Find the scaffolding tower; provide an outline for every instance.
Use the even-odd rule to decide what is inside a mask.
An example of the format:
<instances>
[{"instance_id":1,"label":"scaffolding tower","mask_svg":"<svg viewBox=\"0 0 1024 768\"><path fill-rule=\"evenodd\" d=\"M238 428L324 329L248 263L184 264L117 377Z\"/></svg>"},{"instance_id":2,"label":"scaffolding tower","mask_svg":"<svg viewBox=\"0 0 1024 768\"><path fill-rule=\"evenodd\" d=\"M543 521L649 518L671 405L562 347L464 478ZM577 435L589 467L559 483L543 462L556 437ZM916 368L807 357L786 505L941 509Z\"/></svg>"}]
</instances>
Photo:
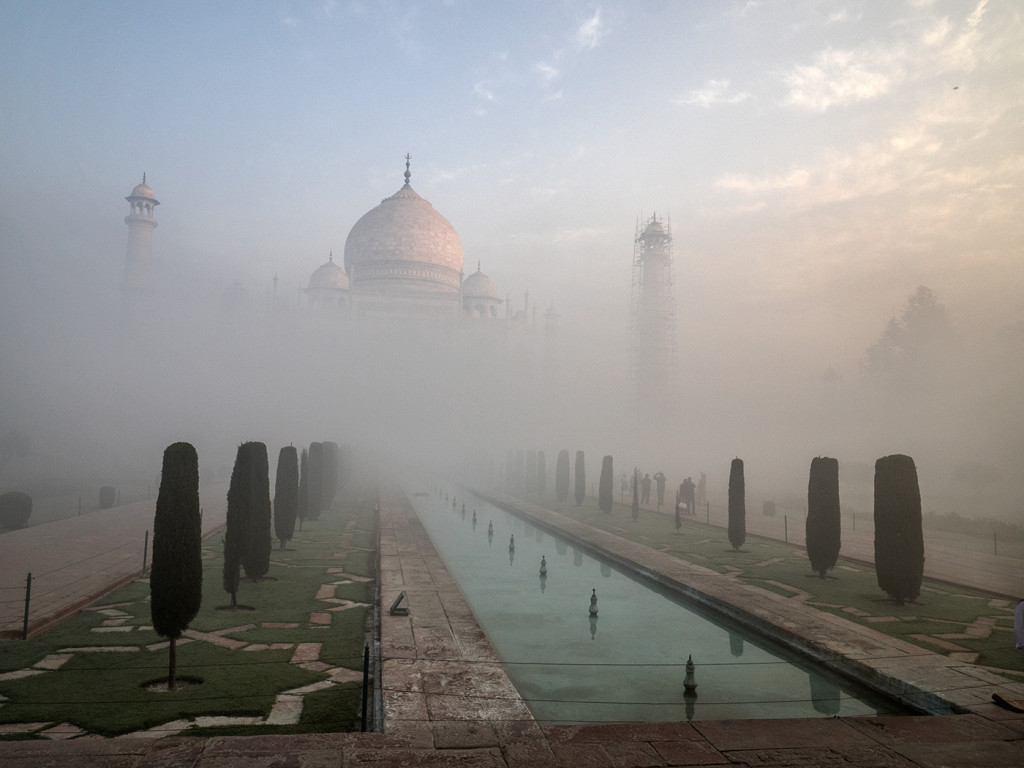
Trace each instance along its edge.
<instances>
[{"instance_id":1,"label":"scaffolding tower","mask_svg":"<svg viewBox=\"0 0 1024 768\"><path fill-rule=\"evenodd\" d=\"M657 407L667 403L675 390L678 376L671 224L653 214L648 219L639 218L636 227L633 257L630 344L632 376L639 403Z\"/></svg>"}]
</instances>

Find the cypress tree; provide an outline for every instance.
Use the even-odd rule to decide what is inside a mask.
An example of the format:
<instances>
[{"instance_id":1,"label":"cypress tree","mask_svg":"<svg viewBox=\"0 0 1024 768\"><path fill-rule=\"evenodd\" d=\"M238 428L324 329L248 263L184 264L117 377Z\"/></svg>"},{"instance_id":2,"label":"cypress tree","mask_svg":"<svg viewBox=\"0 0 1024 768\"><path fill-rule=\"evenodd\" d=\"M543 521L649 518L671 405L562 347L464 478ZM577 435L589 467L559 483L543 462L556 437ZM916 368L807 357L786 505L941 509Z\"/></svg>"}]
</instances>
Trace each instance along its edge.
<instances>
[{"instance_id":1,"label":"cypress tree","mask_svg":"<svg viewBox=\"0 0 1024 768\"><path fill-rule=\"evenodd\" d=\"M323 443L315 442L309 446L308 465L308 495L307 520L318 520L323 507L324 495L324 454Z\"/></svg>"},{"instance_id":2,"label":"cypress tree","mask_svg":"<svg viewBox=\"0 0 1024 768\"><path fill-rule=\"evenodd\" d=\"M223 589L231 595L231 608L237 608L237 591L239 586L241 562L248 545L247 540L251 529L253 453L252 443L243 443L238 448L227 495L226 523L223 540L224 544Z\"/></svg>"},{"instance_id":3,"label":"cypress tree","mask_svg":"<svg viewBox=\"0 0 1024 768\"><path fill-rule=\"evenodd\" d=\"M176 683L176 642L200 609L202 586L202 531L198 484L199 478L197 453L190 443L178 442L165 448L153 528L153 543L150 579L152 626L158 634L169 639L169 661L168 688L174 691Z\"/></svg>"},{"instance_id":4,"label":"cypress tree","mask_svg":"<svg viewBox=\"0 0 1024 768\"><path fill-rule=\"evenodd\" d=\"M874 541L876 576L880 588L891 596L898 606L908 600L913 601L918 597L923 577L924 554L920 492L915 463L911 457L903 455L892 455L878 459L875 466L874 485L874 514L875 536Z\"/></svg>"},{"instance_id":5,"label":"cypress tree","mask_svg":"<svg viewBox=\"0 0 1024 768\"><path fill-rule=\"evenodd\" d=\"M557 501L562 502L566 501L568 497L570 470L569 455L567 449L561 449L558 455L556 463L556 469L555 488Z\"/></svg>"},{"instance_id":6,"label":"cypress tree","mask_svg":"<svg viewBox=\"0 0 1024 768\"><path fill-rule=\"evenodd\" d=\"M734 458L731 464L728 492L728 538L735 551L739 549L745 541L745 489L743 461L738 458Z\"/></svg>"},{"instance_id":7,"label":"cypress tree","mask_svg":"<svg viewBox=\"0 0 1024 768\"><path fill-rule=\"evenodd\" d=\"M577 506L581 506L585 498L586 486L584 452L581 450L577 450L575 460L575 471L574 476L575 480L574 489L574 499Z\"/></svg>"},{"instance_id":8,"label":"cypress tree","mask_svg":"<svg viewBox=\"0 0 1024 768\"><path fill-rule=\"evenodd\" d=\"M254 442L252 450L252 472L251 477L252 489L251 494L252 504L249 520L250 528L242 558L242 565L246 576L255 582L269 571L270 555L272 548L271 519L271 504L269 490L269 477L268 454L266 446L263 442Z\"/></svg>"},{"instance_id":9,"label":"cypress tree","mask_svg":"<svg viewBox=\"0 0 1024 768\"><path fill-rule=\"evenodd\" d=\"M515 452L513 449L509 449L506 461L506 491L510 493L514 491L515 463Z\"/></svg>"},{"instance_id":10,"label":"cypress tree","mask_svg":"<svg viewBox=\"0 0 1024 768\"><path fill-rule=\"evenodd\" d=\"M599 508L607 514L611 512L613 504L613 465L612 456L607 455L603 457L602 466L599 482L599 493L598 498Z\"/></svg>"},{"instance_id":11,"label":"cypress tree","mask_svg":"<svg viewBox=\"0 0 1024 768\"><path fill-rule=\"evenodd\" d=\"M323 443L324 457L324 495L322 503L324 510L331 510L338 490L338 444L328 441Z\"/></svg>"},{"instance_id":12,"label":"cypress tree","mask_svg":"<svg viewBox=\"0 0 1024 768\"><path fill-rule=\"evenodd\" d=\"M638 520L639 514L639 482L640 484L637 467L634 468L633 485L632 510L632 518L634 521Z\"/></svg>"},{"instance_id":13,"label":"cypress tree","mask_svg":"<svg viewBox=\"0 0 1024 768\"><path fill-rule=\"evenodd\" d=\"M814 457L811 463L809 476L807 513L805 533L806 550L812 569L822 578L835 566L841 546L841 527L839 485L839 467L837 459L825 457Z\"/></svg>"},{"instance_id":14,"label":"cypress tree","mask_svg":"<svg viewBox=\"0 0 1024 768\"><path fill-rule=\"evenodd\" d=\"M308 468L308 451L304 448L301 453L299 467L299 480L297 506L297 517L299 521L299 529L302 530L302 523L308 517L309 499Z\"/></svg>"},{"instance_id":15,"label":"cypress tree","mask_svg":"<svg viewBox=\"0 0 1024 768\"><path fill-rule=\"evenodd\" d=\"M299 474L297 449L293 446L287 446L280 449L276 473L274 502L273 504L275 536L280 540L280 548L284 550L287 542L293 537L298 507L299 483Z\"/></svg>"},{"instance_id":16,"label":"cypress tree","mask_svg":"<svg viewBox=\"0 0 1024 768\"><path fill-rule=\"evenodd\" d=\"M541 450L537 452L536 471L536 491L538 499L543 499L546 493L546 482L547 478L546 471L546 459L545 452Z\"/></svg>"},{"instance_id":17,"label":"cypress tree","mask_svg":"<svg viewBox=\"0 0 1024 768\"><path fill-rule=\"evenodd\" d=\"M537 456L535 450L527 450L525 456L524 491L529 494L533 494L537 486Z\"/></svg>"}]
</instances>

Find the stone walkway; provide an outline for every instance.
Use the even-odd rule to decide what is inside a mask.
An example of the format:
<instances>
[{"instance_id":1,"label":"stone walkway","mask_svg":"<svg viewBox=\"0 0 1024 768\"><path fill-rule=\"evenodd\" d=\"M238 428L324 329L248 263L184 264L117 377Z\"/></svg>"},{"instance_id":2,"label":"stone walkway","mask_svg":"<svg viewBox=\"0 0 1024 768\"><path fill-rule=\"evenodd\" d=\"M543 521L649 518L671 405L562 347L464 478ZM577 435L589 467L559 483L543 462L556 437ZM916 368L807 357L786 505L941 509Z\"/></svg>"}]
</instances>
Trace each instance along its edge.
<instances>
[{"instance_id":1,"label":"stone walkway","mask_svg":"<svg viewBox=\"0 0 1024 768\"><path fill-rule=\"evenodd\" d=\"M155 498L3 533L0 537L0 637L22 637L27 573L32 572L29 630L31 636L142 574L144 559L151 560L151 534L148 554L146 550L146 533L152 531L156 502ZM225 524L227 486L219 484L200 489L203 534L212 533Z\"/></svg>"}]
</instances>

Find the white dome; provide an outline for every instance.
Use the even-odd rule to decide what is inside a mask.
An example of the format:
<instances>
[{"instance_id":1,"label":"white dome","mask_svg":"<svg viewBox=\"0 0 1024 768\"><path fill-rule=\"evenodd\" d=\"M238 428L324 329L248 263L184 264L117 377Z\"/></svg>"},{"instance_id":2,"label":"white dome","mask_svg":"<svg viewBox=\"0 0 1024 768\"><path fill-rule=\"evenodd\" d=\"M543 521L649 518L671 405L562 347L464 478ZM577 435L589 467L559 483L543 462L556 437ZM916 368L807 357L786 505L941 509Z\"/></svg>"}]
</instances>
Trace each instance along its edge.
<instances>
[{"instance_id":1,"label":"white dome","mask_svg":"<svg viewBox=\"0 0 1024 768\"><path fill-rule=\"evenodd\" d=\"M354 289L386 292L408 290L448 293L458 293L463 266L463 252L460 238L450 223L410 187L408 181L399 191L362 216L350 231L345 244L344 263Z\"/></svg>"},{"instance_id":2,"label":"white dome","mask_svg":"<svg viewBox=\"0 0 1024 768\"><path fill-rule=\"evenodd\" d=\"M463 296L469 298L490 298L500 301L501 297L495 284L492 279L480 271L479 266L477 272L465 278L463 282Z\"/></svg>"}]
</instances>

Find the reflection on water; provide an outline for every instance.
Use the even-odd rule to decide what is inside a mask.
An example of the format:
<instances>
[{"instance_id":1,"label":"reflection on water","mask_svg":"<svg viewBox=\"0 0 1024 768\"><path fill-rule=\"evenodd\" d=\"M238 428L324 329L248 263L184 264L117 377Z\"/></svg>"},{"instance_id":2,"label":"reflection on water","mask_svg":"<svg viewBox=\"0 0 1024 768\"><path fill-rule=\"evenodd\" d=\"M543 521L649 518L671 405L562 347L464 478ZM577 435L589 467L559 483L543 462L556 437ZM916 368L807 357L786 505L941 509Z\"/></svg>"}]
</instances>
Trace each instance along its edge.
<instances>
[{"instance_id":1,"label":"reflection on water","mask_svg":"<svg viewBox=\"0 0 1024 768\"><path fill-rule=\"evenodd\" d=\"M742 636L736 632L732 631L728 631L729 636L730 650L732 656L737 658L743 656L744 645L744 641Z\"/></svg>"},{"instance_id":2,"label":"reflection on water","mask_svg":"<svg viewBox=\"0 0 1024 768\"><path fill-rule=\"evenodd\" d=\"M708 620L676 598L657 593L607 564L598 562L579 549L459 488L458 495L490 519L486 534L456 514L446 513L442 495L410 498L432 540L517 687L538 720L546 723L656 721L695 719L804 717L839 714L850 716L895 713L892 704L818 670L736 627L725 627ZM682 695L686 658L692 654L700 693L696 699ZM489 546L494 535L509 536L508 566L494 560L499 554ZM588 602L600 588L600 618L589 615ZM538 563L544 558L547 576L538 576ZM554 553L546 537L555 539Z\"/></svg>"}]
</instances>

